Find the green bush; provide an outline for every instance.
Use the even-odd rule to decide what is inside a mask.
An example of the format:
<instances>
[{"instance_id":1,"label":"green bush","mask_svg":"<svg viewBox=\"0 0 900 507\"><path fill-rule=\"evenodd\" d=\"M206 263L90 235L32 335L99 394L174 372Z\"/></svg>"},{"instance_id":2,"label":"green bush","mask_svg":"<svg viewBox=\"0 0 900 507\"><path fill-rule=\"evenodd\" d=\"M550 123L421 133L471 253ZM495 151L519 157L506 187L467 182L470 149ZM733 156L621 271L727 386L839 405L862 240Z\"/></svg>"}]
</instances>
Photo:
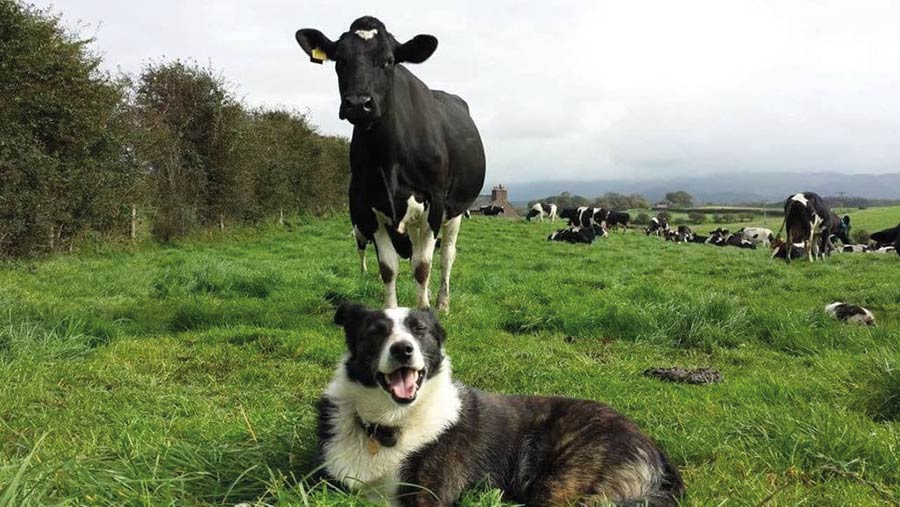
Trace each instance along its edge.
<instances>
[{"instance_id":1,"label":"green bush","mask_svg":"<svg viewBox=\"0 0 900 507\"><path fill-rule=\"evenodd\" d=\"M696 212L689 212L688 215L688 219L691 223L699 225L706 222L706 215L702 213Z\"/></svg>"}]
</instances>

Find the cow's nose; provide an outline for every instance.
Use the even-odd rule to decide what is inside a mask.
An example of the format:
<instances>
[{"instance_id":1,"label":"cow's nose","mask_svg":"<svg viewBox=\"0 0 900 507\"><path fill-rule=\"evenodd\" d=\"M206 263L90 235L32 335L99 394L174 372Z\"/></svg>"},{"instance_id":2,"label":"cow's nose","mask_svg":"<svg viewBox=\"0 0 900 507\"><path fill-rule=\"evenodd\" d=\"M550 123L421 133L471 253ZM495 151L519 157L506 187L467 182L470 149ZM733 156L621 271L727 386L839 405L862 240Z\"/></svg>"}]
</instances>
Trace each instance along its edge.
<instances>
[{"instance_id":1,"label":"cow's nose","mask_svg":"<svg viewBox=\"0 0 900 507\"><path fill-rule=\"evenodd\" d=\"M409 361L412 357L414 350L412 343L408 341L403 341L391 345L390 349L390 353L392 357L400 361Z\"/></svg>"},{"instance_id":2,"label":"cow's nose","mask_svg":"<svg viewBox=\"0 0 900 507\"><path fill-rule=\"evenodd\" d=\"M372 112L374 108L374 103L371 97L367 95L352 95L346 97L343 99L342 108L343 112L348 116L366 115Z\"/></svg>"}]
</instances>

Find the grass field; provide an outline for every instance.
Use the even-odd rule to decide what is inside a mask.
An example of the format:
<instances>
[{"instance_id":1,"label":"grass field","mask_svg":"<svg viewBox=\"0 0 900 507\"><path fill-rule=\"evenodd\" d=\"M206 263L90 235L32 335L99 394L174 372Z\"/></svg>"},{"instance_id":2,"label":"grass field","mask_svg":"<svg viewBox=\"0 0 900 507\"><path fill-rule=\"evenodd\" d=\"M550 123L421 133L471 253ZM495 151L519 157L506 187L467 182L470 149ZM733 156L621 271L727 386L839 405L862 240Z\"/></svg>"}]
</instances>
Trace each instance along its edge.
<instances>
[{"instance_id":1,"label":"grass field","mask_svg":"<svg viewBox=\"0 0 900 507\"><path fill-rule=\"evenodd\" d=\"M477 217L463 224L453 286L453 313L444 319L450 337L447 344L458 378L477 387L504 392L565 395L601 400L630 416L662 445L684 474L690 506L749 505L790 506L897 505L900 500L900 262L897 255L833 255L826 263L786 265L769 259L765 252L671 243L634 233L615 234L591 246L545 242L550 225ZM241 502L312 506L365 505L361 500L299 480L311 470L310 457L314 442L314 405L344 348L329 299L342 296L378 306L382 290L372 254L369 275L361 277L347 219L299 222L290 232L273 229L162 248L0 265L0 507L27 505L232 505ZM723 371L724 383L705 387L666 384L640 375L646 367L672 365L713 367ZM854 301L875 311L879 327L853 328L827 319L821 307L834 300ZM900 222L900 209L858 211L854 226L872 231ZM463 507L501 505L497 491L480 490L466 497ZM398 287L401 305L414 301L414 286L406 264Z\"/></svg>"}]
</instances>

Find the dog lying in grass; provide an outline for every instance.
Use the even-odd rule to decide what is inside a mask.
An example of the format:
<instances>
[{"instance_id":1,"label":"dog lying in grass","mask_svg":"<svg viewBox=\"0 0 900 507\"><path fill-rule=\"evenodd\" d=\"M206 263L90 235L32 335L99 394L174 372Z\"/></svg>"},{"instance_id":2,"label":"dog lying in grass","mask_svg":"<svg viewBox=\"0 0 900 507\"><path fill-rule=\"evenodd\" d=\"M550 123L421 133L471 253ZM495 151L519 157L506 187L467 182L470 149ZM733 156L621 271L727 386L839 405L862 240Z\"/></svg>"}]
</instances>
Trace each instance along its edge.
<instances>
[{"instance_id":1,"label":"dog lying in grass","mask_svg":"<svg viewBox=\"0 0 900 507\"><path fill-rule=\"evenodd\" d=\"M664 454L633 422L605 405L592 401L553 397L511 396L488 393L454 382L444 347L446 333L432 312L402 308L373 310L357 304L342 303L337 310L334 321L344 328L347 350L318 406L319 459L330 479L350 489L395 506L452 506L466 489L485 483L502 489L505 499L531 506L563 506L600 504L674 506L684 490L680 475Z\"/></svg>"}]
</instances>

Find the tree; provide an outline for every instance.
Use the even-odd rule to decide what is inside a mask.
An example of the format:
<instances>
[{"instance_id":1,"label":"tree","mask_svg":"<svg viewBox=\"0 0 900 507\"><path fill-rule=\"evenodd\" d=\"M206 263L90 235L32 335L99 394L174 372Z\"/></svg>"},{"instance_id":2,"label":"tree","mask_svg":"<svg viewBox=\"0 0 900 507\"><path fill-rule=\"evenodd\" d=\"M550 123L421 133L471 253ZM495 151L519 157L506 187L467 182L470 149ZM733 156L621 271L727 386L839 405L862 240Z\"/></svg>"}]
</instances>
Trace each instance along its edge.
<instances>
[{"instance_id":1,"label":"tree","mask_svg":"<svg viewBox=\"0 0 900 507\"><path fill-rule=\"evenodd\" d=\"M687 216L691 223L698 225L702 224L706 222L706 215L702 213L696 212L690 212Z\"/></svg>"},{"instance_id":2,"label":"tree","mask_svg":"<svg viewBox=\"0 0 900 507\"><path fill-rule=\"evenodd\" d=\"M217 223L223 228L226 217L237 215L252 194L246 184L251 180L240 173L247 166L237 163L234 155L239 125L244 113L228 91L223 79L212 70L176 60L171 62L148 64L142 72L136 87L134 99L136 114L143 129L156 131L150 137L176 153L162 154L142 149L142 156L149 161L150 177L155 180L154 200L158 221L163 227L154 229L158 237L165 240L186 232L195 225ZM159 145L152 145L151 150L160 149Z\"/></svg>"},{"instance_id":3,"label":"tree","mask_svg":"<svg viewBox=\"0 0 900 507\"><path fill-rule=\"evenodd\" d=\"M632 194L629 196L622 194L613 192L609 192L594 200L593 206L616 210L637 209L649 207L649 203L644 197L639 194Z\"/></svg>"},{"instance_id":4,"label":"tree","mask_svg":"<svg viewBox=\"0 0 900 507\"><path fill-rule=\"evenodd\" d=\"M693 197L688 192L684 191L676 191L674 192L670 192L665 194L665 200L669 201L677 207L691 207L693 204Z\"/></svg>"},{"instance_id":5,"label":"tree","mask_svg":"<svg viewBox=\"0 0 900 507\"><path fill-rule=\"evenodd\" d=\"M72 246L75 238L89 230L110 231L125 226L127 207L121 198L130 191L138 167L128 150L125 137L127 116L124 104L125 86L97 70L101 59L86 50L89 41L79 40L64 30L58 16L9 0L0 0L0 255L25 255Z\"/></svg>"}]
</instances>

